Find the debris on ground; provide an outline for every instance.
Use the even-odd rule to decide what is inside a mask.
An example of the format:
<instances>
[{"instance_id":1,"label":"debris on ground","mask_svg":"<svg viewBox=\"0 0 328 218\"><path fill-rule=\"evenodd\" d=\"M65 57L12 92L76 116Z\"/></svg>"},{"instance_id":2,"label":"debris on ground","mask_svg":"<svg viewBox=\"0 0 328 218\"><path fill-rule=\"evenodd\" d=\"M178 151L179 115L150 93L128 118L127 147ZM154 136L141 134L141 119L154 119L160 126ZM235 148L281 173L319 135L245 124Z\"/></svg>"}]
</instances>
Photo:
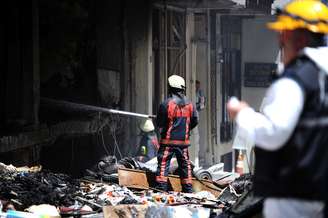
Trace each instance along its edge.
<instances>
[{"instance_id":1,"label":"debris on ground","mask_svg":"<svg viewBox=\"0 0 328 218\"><path fill-rule=\"evenodd\" d=\"M39 205L33 205L26 209L24 210L30 213L32 213L36 215L43 216L60 217L60 215L56 207L51 205L46 204L43 204Z\"/></svg>"},{"instance_id":2,"label":"debris on ground","mask_svg":"<svg viewBox=\"0 0 328 218\"><path fill-rule=\"evenodd\" d=\"M118 161L113 157L107 157L99 162L97 166L89 172L87 177L79 179L74 179L68 175L53 173L43 169L39 166L31 168L17 168L0 164L2 171L0 171L0 198L2 202L12 206L14 210L31 212L35 209L40 212L46 207L55 207L62 217L68 216L99 215L107 217L121 217L120 214L126 214L132 217L139 217L132 214L146 215L141 217L180 217L179 213L186 217L233 217L237 214L246 213L252 213L261 207L261 199L255 199L252 195L252 175L244 175L229 183L224 186L214 181L203 179L193 178L194 193L181 193L179 187L179 176L170 175L169 180L173 191L165 192L154 189L149 175L155 176L152 172L130 157ZM54 214L56 210L52 209Z\"/></svg>"},{"instance_id":3,"label":"debris on ground","mask_svg":"<svg viewBox=\"0 0 328 218\"><path fill-rule=\"evenodd\" d=\"M74 195L79 189L79 185L78 181L74 180L70 176L62 174L57 174L46 171L36 172L28 173L30 172L19 172L9 172L0 174L0 196L1 200L5 200L9 201L14 204L15 208L19 210L23 210L28 207L32 205L46 204L55 205L69 205L74 203Z\"/></svg>"},{"instance_id":4,"label":"debris on ground","mask_svg":"<svg viewBox=\"0 0 328 218\"><path fill-rule=\"evenodd\" d=\"M115 207L112 206L104 207L104 217L107 218L133 217L144 218L171 218L182 217L186 218L199 217L210 217L210 209L195 206L191 206L187 207L183 206L179 206L171 207L173 206L166 207L154 205L150 206L142 205L120 205Z\"/></svg>"}]
</instances>

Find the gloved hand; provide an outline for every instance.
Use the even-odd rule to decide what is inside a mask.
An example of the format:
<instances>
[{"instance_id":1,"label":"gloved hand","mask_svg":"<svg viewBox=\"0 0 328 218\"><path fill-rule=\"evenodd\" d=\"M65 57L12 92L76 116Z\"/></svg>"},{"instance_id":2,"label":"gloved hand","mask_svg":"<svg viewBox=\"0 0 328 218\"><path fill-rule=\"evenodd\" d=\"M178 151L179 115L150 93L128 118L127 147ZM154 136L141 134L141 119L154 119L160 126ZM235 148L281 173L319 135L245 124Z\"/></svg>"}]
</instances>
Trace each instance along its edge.
<instances>
[{"instance_id":1,"label":"gloved hand","mask_svg":"<svg viewBox=\"0 0 328 218\"><path fill-rule=\"evenodd\" d=\"M227 104L227 108L230 118L234 120L239 112L244 109L249 107L249 106L246 102L242 101L239 101L236 97L232 97Z\"/></svg>"}]
</instances>

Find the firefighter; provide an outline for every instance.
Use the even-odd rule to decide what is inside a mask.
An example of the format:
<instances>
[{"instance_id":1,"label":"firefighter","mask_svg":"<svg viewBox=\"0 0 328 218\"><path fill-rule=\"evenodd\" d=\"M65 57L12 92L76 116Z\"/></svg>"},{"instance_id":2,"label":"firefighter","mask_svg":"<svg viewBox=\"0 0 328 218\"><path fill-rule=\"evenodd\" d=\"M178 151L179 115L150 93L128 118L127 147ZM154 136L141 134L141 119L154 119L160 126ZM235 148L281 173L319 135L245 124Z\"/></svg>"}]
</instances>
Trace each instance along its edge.
<instances>
[{"instance_id":1,"label":"firefighter","mask_svg":"<svg viewBox=\"0 0 328 218\"><path fill-rule=\"evenodd\" d=\"M278 12L276 21L268 24L269 28L278 32L278 37L282 55L283 70L276 81L269 87L266 96L266 102L261 113L256 112L243 101L233 105L228 102L227 107L231 117L236 120L238 127L246 131L256 144L255 152L256 156L254 184L255 193L266 198L263 210L264 216L268 218L292 217L323 217L323 189L328 185L323 183L323 175L327 168L328 146L328 95L327 91L328 57L328 48L324 46L324 37L328 32L328 7L319 1L311 0L289 2L283 9Z\"/></svg>"},{"instance_id":2,"label":"firefighter","mask_svg":"<svg viewBox=\"0 0 328 218\"><path fill-rule=\"evenodd\" d=\"M157 152L159 148L159 144L156 132L155 133L155 128L151 119L146 119L142 124L140 127L141 131L141 138L139 144L138 152L137 157L138 155L138 160L142 162L146 162L157 156Z\"/></svg>"},{"instance_id":3,"label":"firefighter","mask_svg":"<svg viewBox=\"0 0 328 218\"><path fill-rule=\"evenodd\" d=\"M158 125L161 137L160 142L160 146L157 157L158 159L158 166L156 176L157 188L162 190L167 191L167 177L171 159L175 154L179 167L180 178L182 187L182 191L188 193L192 192L192 173L191 164L189 159L188 146L190 146L190 130L194 128L198 123L198 114L195 106L186 98L185 94L186 88L184 79L177 75L173 75L168 78L168 84L169 98L160 104L157 119L157 125Z\"/></svg>"}]
</instances>

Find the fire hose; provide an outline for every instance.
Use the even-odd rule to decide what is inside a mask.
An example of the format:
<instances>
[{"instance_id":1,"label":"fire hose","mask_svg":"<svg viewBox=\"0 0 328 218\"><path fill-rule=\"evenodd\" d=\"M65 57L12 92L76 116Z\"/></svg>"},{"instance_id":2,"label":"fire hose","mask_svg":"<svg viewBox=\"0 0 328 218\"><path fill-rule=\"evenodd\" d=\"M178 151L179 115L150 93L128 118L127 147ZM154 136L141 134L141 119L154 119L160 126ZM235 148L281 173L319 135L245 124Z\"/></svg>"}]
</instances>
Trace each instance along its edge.
<instances>
[{"instance_id":1,"label":"fire hose","mask_svg":"<svg viewBox=\"0 0 328 218\"><path fill-rule=\"evenodd\" d=\"M41 97L40 100L40 104L44 106L49 106L58 108L64 110L70 110L88 112L97 112L109 114L116 114L120 115L137 117L144 118L153 118L157 117L154 115L150 115L132 112L125 111L96 106L83 104L75 103L66 101L50 99L50 98Z\"/></svg>"}]
</instances>

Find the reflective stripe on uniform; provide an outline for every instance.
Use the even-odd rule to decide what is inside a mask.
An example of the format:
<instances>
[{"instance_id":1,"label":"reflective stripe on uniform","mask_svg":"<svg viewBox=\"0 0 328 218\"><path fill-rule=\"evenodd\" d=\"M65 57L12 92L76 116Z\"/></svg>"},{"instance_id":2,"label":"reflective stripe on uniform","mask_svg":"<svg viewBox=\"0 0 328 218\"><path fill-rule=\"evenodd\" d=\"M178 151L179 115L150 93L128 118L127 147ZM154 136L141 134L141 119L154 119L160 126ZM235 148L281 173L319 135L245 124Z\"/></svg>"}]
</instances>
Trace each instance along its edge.
<instances>
[{"instance_id":1,"label":"reflective stripe on uniform","mask_svg":"<svg viewBox=\"0 0 328 218\"><path fill-rule=\"evenodd\" d=\"M166 138L169 139L171 137L171 133L173 126L173 118L172 118L169 123L169 126L166 134Z\"/></svg>"},{"instance_id":2,"label":"reflective stripe on uniform","mask_svg":"<svg viewBox=\"0 0 328 218\"><path fill-rule=\"evenodd\" d=\"M187 179L191 180L192 179L191 166L188 153L188 149L186 147L183 151L183 155L185 159L187 162Z\"/></svg>"},{"instance_id":3,"label":"reflective stripe on uniform","mask_svg":"<svg viewBox=\"0 0 328 218\"><path fill-rule=\"evenodd\" d=\"M173 100L168 103L168 118L169 122L168 129L166 134L166 138L169 139L171 135L172 127L173 129L173 124L175 116L175 114L177 107L177 105Z\"/></svg>"},{"instance_id":4,"label":"reflective stripe on uniform","mask_svg":"<svg viewBox=\"0 0 328 218\"><path fill-rule=\"evenodd\" d=\"M175 140L165 139L161 139L160 142L161 144L168 145L190 145L190 140Z\"/></svg>"},{"instance_id":5,"label":"reflective stripe on uniform","mask_svg":"<svg viewBox=\"0 0 328 218\"><path fill-rule=\"evenodd\" d=\"M188 140L189 138L189 131L190 117L187 117L186 124L186 128L185 139Z\"/></svg>"},{"instance_id":6,"label":"reflective stripe on uniform","mask_svg":"<svg viewBox=\"0 0 328 218\"><path fill-rule=\"evenodd\" d=\"M157 182L167 182L168 177L162 176L156 176L155 178Z\"/></svg>"},{"instance_id":7,"label":"reflective stripe on uniform","mask_svg":"<svg viewBox=\"0 0 328 218\"><path fill-rule=\"evenodd\" d=\"M169 147L165 147L165 148L162 159L161 160L160 171L159 175L162 177L164 177L165 173L166 163L167 165L166 160L169 154L169 149L170 149Z\"/></svg>"}]
</instances>

